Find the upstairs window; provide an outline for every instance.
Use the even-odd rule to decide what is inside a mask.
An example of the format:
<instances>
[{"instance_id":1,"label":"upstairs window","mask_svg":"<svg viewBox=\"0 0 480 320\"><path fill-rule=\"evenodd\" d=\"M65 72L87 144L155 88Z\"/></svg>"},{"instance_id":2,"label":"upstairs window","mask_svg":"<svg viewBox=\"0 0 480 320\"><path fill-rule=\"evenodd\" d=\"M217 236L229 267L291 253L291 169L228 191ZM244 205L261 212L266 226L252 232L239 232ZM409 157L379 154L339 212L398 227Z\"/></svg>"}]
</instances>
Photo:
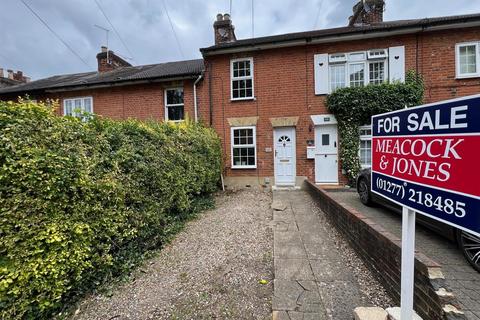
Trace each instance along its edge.
<instances>
[{"instance_id":1,"label":"upstairs window","mask_svg":"<svg viewBox=\"0 0 480 320\"><path fill-rule=\"evenodd\" d=\"M231 100L242 100L251 99L254 97L253 76L253 60L251 57L246 59L237 59L231 61Z\"/></svg>"},{"instance_id":2,"label":"upstairs window","mask_svg":"<svg viewBox=\"0 0 480 320\"><path fill-rule=\"evenodd\" d=\"M363 51L359 52L343 53L330 54L328 58L329 70L330 93L339 88L350 87L361 87L370 84L380 84L388 80L387 74L388 58L388 49L374 49L376 50Z\"/></svg>"},{"instance_id":3,"label":"upstairs window","mask_svg":"<svg viewBox=\"0 0 480 320\"><path fill-rule=\"evenodd\" d=\"M371 139L372 141L372 129L370 125L360 126L359 131L360 142L359 149L359 156L360 164L362 168L367 168L371 167L371 152L372 152L371 148L372 144Z\"/></svg>"},{"instance_id":4,"label":"upstairs window","mask_svg":"<svg viewBox=\"0 0 480 320\"><path fill-rule=\"evenodd\" d=\"M184 120L184 93L183 88L171 88L165 90L165 119L168 121L174 121L176 122Z\"/></svg>"},{"instance_id":5,"label":"upstairs window","mask_svg":"<svg viewBox=\"0 0 480 320\"><path fill-rule=\"evenodd\" d=\"M384 82L385 82L385 62L383 61L380 61L376 62L370 62L369 65L369 83L372 84L380 84Z\"/></svg>"},{"instance_id":6,"label":"upstairs window","mask_svg":"<svg viewBox=\"0 0 480 320\"><path fill-rule=\"evenodd\" d=\"M371 84L375 85L387 82L405 82L405 46L396 46L382 49L375 49L360 51L337 53L317 53L313 55L314 91L316 95L330 94L337 89L347 87L359 87Z\"/></svg>"},{"instance_id":7,"label":"upstairs window","mask_svg":"<svg viewBox=\"0 0 480 320\"><path fill-rule=\"evenodd\" d=\"M456 49L456 74L457 78L480 77L480 68L479 64L480 62L479 43L475 42L467 43L457 44Z\"/></svg>"},{"instance_id":8,"label":"upstairs window","mask_svg":"<svg viewBox=\"0 0 480 320\"><path fill-rule=\"evenodd\" d=\"M371 50L367 51L367 57L369 60L372 59L386 59L388 56L388 51L385 49L373 49L375 50Z\"/></svg>"},{"instance_id":9,"label":"upstairs window","mask_svg":"<svg viewBox=\"0 0 480 320\"><path fill-rule=\"evenodd\" d=\"M365 85L365 64L363 63L353 63L349 65L349 82L351 87L361 87Z\"/></svg>"},{"instance_id":10,"label":"upstairs window","mask_svg":"<svg viewBox=\"0 0 480 320\"><path fill-rule=\"evenodd\" d=\"M345 64L334 64L330 66L330 85L331 91L333 91L339 88L343 88L346 87L346 79L345 75L346 73L345 68Z\"/></svg>"},{"instance_id":11,"label":"upstairs window","mask_svg":"<svg viewBox=\"0 0 480 320\"><path fill-rule=\"evenodd\" d=\"M256 131L254 126L252 127L231 127L232 164L232 168L245 169L256 168Z\"/></svg>"},{"instance_id":12,"label":"upstairs window","mask_svg":"<svg viewBox=\"0 0 480 320\"><path fill-rule=\"evenodd\" d=\"M63 103L64 107L64 116L71 116L80 118L85 121L87 115L93 113L93 97L78 97L74 98L64 99Z\"/></svg>"}]
</instances>

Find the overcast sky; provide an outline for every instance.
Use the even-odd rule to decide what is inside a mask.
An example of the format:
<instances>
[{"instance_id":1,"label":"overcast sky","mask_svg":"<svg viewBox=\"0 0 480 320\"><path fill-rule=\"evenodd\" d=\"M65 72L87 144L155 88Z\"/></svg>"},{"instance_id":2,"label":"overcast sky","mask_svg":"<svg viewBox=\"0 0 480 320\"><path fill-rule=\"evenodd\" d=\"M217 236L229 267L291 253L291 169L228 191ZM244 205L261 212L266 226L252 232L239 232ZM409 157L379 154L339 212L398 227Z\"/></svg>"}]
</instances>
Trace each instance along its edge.
<instances>
[{"instance_id":1,"label":"overcast sky","mask_svg":"<svg viewBox=\"0 0 480 320\"><path fill-rule=\"evenodd\" d=\"M94 26L95 24L112 29L94 0L24 0L89 66L67 49L27 8L20 0L0 0L0 68L20 70L34 79L38 79L52 75L96 70L96 54L105 42L105 33ZM123 56L134 58L130 62L135 65L201 58L198 48L213 45L213 32L212 25L217 12L229 12L230 0L163 0L138 0L97 0L131 52L127 50L114 32L110 32L109 48ZM345 25L356 0L254 0L254 36L261 36L341 26ZM384 20L392 20L462 14L480 12L480 0L387 0ZM232 0L232 19L235 26L237 38L250 38L252 34L251 0ZM177 44L163 4L165 4L181 48Z\"/></svg>"}]
</instances>

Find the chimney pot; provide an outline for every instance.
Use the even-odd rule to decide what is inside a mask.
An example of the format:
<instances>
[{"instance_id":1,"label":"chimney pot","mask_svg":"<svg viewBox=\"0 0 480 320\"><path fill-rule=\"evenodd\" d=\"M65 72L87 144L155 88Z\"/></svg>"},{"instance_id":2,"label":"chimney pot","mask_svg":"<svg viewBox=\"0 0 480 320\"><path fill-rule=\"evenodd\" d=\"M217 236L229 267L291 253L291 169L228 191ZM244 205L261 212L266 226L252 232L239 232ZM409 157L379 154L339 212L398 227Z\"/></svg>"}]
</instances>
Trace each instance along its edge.
<instances>
[{"instance_id":1,"label":"chimney pot","mask_svg":"<svg viewBox=\"0 0 480 320\"><path fill-rule=\"evenodd\" d=\"M4 72L3 68L0 68L0 78L3 78L4 76Z\"/></svg>"},{"instance_id":2,"label":"chimney pot","mask_svg":"<svg viewBox=\"0 0 480 320\"><path fill-rule=\"evenodd\" d=\"M232 24L232 20L230 19L230 15L227 13L223 15L218 13L217 20L213 23L215 44L226 43L232 42L236 41L236 35L235 37L234 27Z\"/></svg>"},{"instance_id":3,"label":"chimney pot","mask_svg":"<svg viewBox=\"0 0 480 320\"><path fill-rule=\"evenodd\" d=\"M25 82L24 79L23 73L22 71L18 71L14 73L13 74L13 79L20 82Z\"/></svg>"},{"instance_id":4,"label":"chimney pot","mask_svg":"<svg viewBox=\"0 0 480 320\"><path fill-rule=\"evenodd\" d=\"M13 80L13 70L8 69L7 71L8 75L8 78L12 80Z\"/></svg>"},{"instance_id":5,"label":"chimney pot","mask_svg":"<svg viewBox=\"0 0 480 320\"><path fill-rule=\"evenodd\" d=\"M107 52L108 48L105 46L101 46L101 52Z\"/></svg>"}]
</instances>

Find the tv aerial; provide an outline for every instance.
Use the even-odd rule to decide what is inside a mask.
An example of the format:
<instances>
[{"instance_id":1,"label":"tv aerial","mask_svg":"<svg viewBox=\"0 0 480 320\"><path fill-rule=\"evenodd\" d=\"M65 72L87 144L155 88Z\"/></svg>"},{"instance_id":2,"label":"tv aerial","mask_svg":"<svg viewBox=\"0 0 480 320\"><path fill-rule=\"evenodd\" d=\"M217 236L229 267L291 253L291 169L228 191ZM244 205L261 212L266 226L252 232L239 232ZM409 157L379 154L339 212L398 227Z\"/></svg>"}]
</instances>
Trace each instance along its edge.
<instances>
[{"instance_id":1,"label":"tv aerial","mask_svg":"<svg viewBox=\"0 0 480 320\"><path fill-rule=\"evenodd\" d=\"M108 62L109 48L108 44L109 42L109 34L110 30L102 26L95 24L94 26L104 31L105 31L106 35L106 39L107 55L107 60Z\"/></svg>"}]
</instances>

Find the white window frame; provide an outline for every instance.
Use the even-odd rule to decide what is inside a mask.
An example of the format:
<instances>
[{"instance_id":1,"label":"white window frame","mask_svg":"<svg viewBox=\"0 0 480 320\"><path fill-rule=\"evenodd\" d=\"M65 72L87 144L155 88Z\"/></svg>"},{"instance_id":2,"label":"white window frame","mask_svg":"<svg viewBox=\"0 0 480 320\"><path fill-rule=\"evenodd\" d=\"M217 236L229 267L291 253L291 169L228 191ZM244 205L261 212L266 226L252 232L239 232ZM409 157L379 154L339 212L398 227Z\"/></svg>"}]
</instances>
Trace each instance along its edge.
<instances>
[{"instance_id":1,"label":"white window frame","mask_svg":"<svg viewBox=\"0 0 480 320\"><path fill-rule=\"evenodd\" d=\"M377 84L370 83L370 64L381 62L384 64L384 77L383 82L385 83L389 81L388 60L388 48L383 49L374 49L363 51L344 52L329 54L329 59L328 68L329 74L328 78L329 86L329 93L333 92L331 79L332 73L331 67L339 65L345 65L345 87L351 87L350 76L350 72L352 65L363 63L364 67L364 87L370 84L375 85ZM380 56L373 53L384 52ZM356 55L364 54L362 59Z\"/></svg>"},{"instance_id":2,"label":"white window frame","mask_svg":"<svg viewBox=\"0 0 480 320\"><path fill-rule=\"evenodd\" d=\"M347 74L347 87L352 87L350 77L350 70L353 65L358 65L363 64L363 68L364 72L363 77L363 86L366 86L369 82L367 72L367 62L366 64L365 60L361 60L355 61L356 60L353 61L348 63Z\"/></svg>"},{"instance_id":3,"label":"white window frame","mask_svg":"<svg viewBox=\"0 0 480 320\"><path fill-rule=\"evenodd\" d=\"M456 71L456 78L458 79L467 78L471 78L480 77L480 42L465 42L463 43L457 43L455 47L455 51ZM474 73L460 73L461 69L460 68L460 48L467 46L475 46L476 50L476 72Z\"/></svg>"},{"instance_id":4,"label":"white window frame","mask_svg":"<svg viewBox=\"0 0 480 320\"><path fill-rule=\"evenodd\" d=\"M167 101L167 91L170 90L176 90L181 89L185 95L184 89L185 88L181 86L179 87L169 87L164 89L164 103L165 121L176 122L183 122L185 119L185 104L184 102L180 104L168 104ZM170 120L168 117L168 108L171 107L176 107L178 106L183 106L184 108L184 119L178 120ZM184 99L185 101L185 97L184 95Z\"/></svg>"},{"instance_id":5,"label":"white window frame","mask_svg":"<svg viewBox=\"0 0 480 320\"><path fill-rule=\"evenodd\" d=\"M363 62L367 60L366 52L364 51L358 51L356 52L349 52L347 53L348 61L351 62ZM360 54L364 55L362 59L352 57Z\"/></svg>"},{"instance_id":6,"label":"white window frame","mask_svg":"<svg viewBox=\"0 0 480 320\"><path fill-rule=\"evenodd\" d=\"M388 58L388 49L373 49L367 51L367 60L371 60L384 59ZM376 54L379 53L381 54Z\"/></svg>"},{"instance_id":7,"label":"white window frame","mask_svg":"<svg viewBox=\"0 0 480 320\"><path fill-rule=\"evenodd\" d=\"M387 82L388 78L388 60L383 58L376 58L378 59L374 59L368 60L367 66L368 80L368 84L376 85L375 83L371 83L370 74L370 65L373 64L381 62L383 62L384 66L384 76L383 83Z\"/></svg>"},{"instance_id":8,"label":"white window frame","mask_svg":"<svg viewBox=\"0 0 480 320\"><path fill-rule=\"evenodd\" d=\"M335 54L329 54L329 64L343 63L347 61L347 57L345 53L337 53Z\"/></svg>"},{"instance_id":9,"label":"white window frame","mask_svg":"<svg viewBox=\"0 0 480 320\"><path fill-rule=\"evenodd\" d=\"M91 109L90 113L94 113L93 97L91 96L83 96L81 97L77 97L67 98L63 99L63 115L66 116L67 116L66 111L66 107L67 101L70 101L74 103L75 100L81 99L83 107L84 105L84 101L89 98L90 102ZM72 114L68 116L82 118L81 115L74 112L74 108L72 108Z\"/></svg>"},{"instance_id":10,"label":"white window frame","mask_svg":"<svg viewBox=\"0 0 480 320\"><path fill-rule=\"evenodd\" d=\"M257 167L257 156L256 135L256 126L244 126L240 127L231 127L231 160L231 168L234 169L256 169ZM234 154L233 149L234 151L235 146L242 147L253 147L254 149L254 157L255 161L254 165L234 165ZM252 129L253 140L253 144L234 145L234 131L236 130L240 130L242 129Z\"/></svg>"},{"instance_id":11,"label":"white window frame","mask_svg":"<svg viewBox=\"0 0 480 320\"><path fill-rule=\"evenodd\" d=\"M372 144L372 126L370 125L363 125L358 128L360 134L361 129L362 130L370 130L370 135L360 135L359 133L359 141L360 139L358 154L360 162L362 169L369 168L371 167L371 162L370 165L366 165L362 163L361 162L361 141L370 141ZM371 143L370 151L373 146Z\"/></svg>"},{"instance_id":12,"label":"white window frame","mask_svg":"<svg viewBox=\"0 0 480 320\"><path fill-rule=\"evenodd\" d=\"M333 68L339 66L343 66L344 68L344 82L345 86L340 88L344 88L349 86L348 71L348 64L344 63L332 63L328 65L329 71L329 88L330 92L333 92L337 89L341 89L339 88L333 88L332 82Z\"/></svg>"},{"instance_id":13,"label":"white window frame","mask_svg":"<svg viewBox=\"0 0 480 320\"><path fill-rule=\"evenodd\" d=\"M230 62L230 87L231 99L232 101L251 100L255 99L254 82L254 66L253 57L247 57L249 58L244 58L232 59ZM233 95L233 81L236 80L251 80L252 82L252 96L250 97L242 97L234 98ZM234 77L234 73L233 66L235 62L239 62L241 61L249 61L250 63L250 76L248 76Z\"/></svg>"}]
</instances>

